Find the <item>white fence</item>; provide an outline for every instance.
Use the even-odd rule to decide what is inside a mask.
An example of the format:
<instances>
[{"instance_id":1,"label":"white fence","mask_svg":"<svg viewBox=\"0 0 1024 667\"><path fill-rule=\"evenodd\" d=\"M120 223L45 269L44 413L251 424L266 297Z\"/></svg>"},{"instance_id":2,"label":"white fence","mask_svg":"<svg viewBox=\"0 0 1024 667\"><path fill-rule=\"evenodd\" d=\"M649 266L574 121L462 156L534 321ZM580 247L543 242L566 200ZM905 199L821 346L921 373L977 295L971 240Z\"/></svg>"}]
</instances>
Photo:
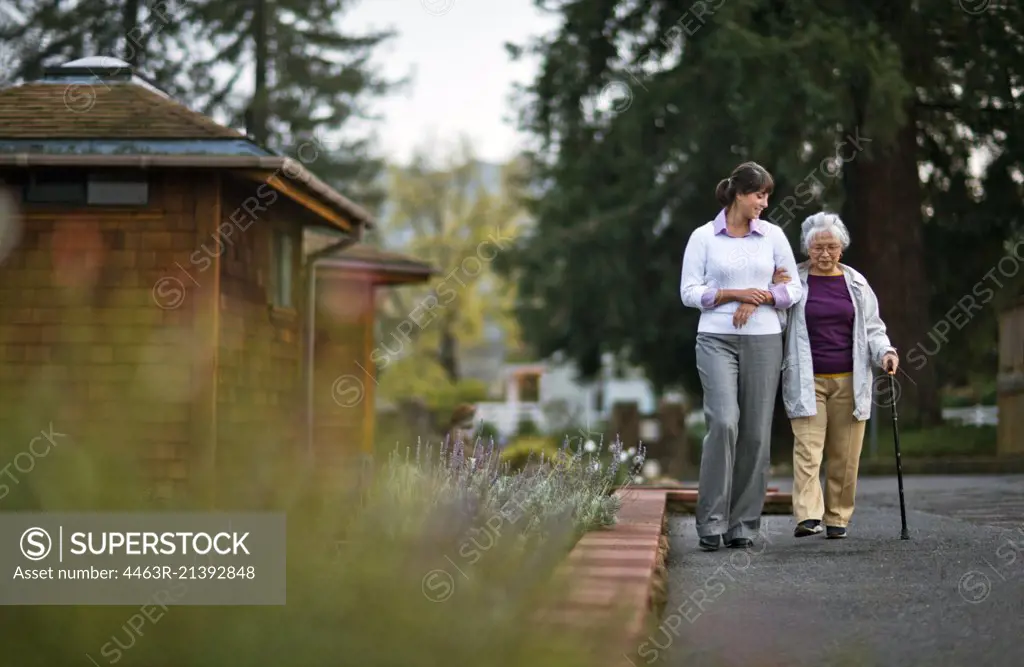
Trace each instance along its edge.
<instances>
[{"instance_id":1,"label":"white fence","mask_svg":"<svg viewBox=\"0 0 1024 667\"><path fill-rule=\"evenodd\" d=\"M520 422L526 419L533 421L541 432L545 432L547 428L546 418L539 403L531 402L508 403L504 402L482 402L476 404L477 411L475 418L477 423L486 422L493 424L502 435L513 435L517 430Z\"/></svg>"},{"instance_id":2,"label":"white fence","mask_svg":"<svg viewBox=\"0 0 1024 667\"><path fill-rule=\"evenodd\" d=\"M944 422L958 422L964 425L979 426L994 426L998 424L999 411L997 406L976 405L971 407L959 408L943 408L941 415ZM698 424L703 425L705 421L705 416L702 410L695 410L687 415L686 420L687 427Z\"/></svg>"},{"instance_id":3,"label":"white fence","mask_svg":"<svg viewBox=\"0 0 1024 667\"><path fill-rule=\"evenodd\" d=\"M493 424L502 435L509 436L514 435L520 422L525 419L531 419L541 432L547 432L549 426L540 403L532 402L482 402L477 404L476 423L487 422ZM996 425L998 421L998 407L978 405L966 408L947 408L942 411L942 420L950 422L959 422L966 425ZM641 425L641 438L647 441L656 440L658 436L658 425L655 420L645 419ZM695 425L704 423L704 413L700 410L694 410L687 415L686 424L691 427Z\"/></svg>"},{"instance_id":4,"label":"white fence","mask_svg":"<svg viewBox=\"0 0 1024 667\"><path fill-rule=\"evenodd\" d=\"M942 419L945 421L957 421L967 425L980 426L985 425L989 425L993 426L998 425L998 406L990 406L976 405L972 407L962 408L946 408L942 410Z\"/></svg>"}]
</instances>

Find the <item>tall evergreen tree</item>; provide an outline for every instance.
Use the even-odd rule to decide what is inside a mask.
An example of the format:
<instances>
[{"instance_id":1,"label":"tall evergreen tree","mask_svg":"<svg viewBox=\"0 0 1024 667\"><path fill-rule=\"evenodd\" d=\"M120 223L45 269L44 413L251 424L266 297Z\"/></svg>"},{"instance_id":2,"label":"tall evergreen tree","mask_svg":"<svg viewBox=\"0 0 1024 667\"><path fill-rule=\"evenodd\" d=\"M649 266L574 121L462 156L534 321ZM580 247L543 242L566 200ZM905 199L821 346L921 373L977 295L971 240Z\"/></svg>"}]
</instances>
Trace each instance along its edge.
<instances>
[{"instance_id":1,"label":"tall evergreen tree","mask_svg":"<svg viewBox=\"0 0 1024 667\"><path fill-rule=\"evenodd\" d=\"M256 142L283 153L294 154L302 143L314 138L324 141L313 170L371 209L382 199L378 177L383 166L372 154L369 139L348 137L329 142L326 135L351 128L351 121L371 117L367 107L369 100L392 89L397 84L380 77L370 63L374 50L394 33L384 31L352 36L339 27L353 0L196 0L188 5L189 22L196 26L200 43L212 46L202 57L205 73L195 79L193 93L197 104L207 113L226 119L234 127L246 127ZM211 75L214 65L229 65L233 73L224 82Z\"/></svg>"},{"instance_id":2,"label":"tall evergreen tree","mask_svg":"<svg viewBox=\"0 0 1024 667\"><path fill-rule=\"evenodd\" d=\"M187 29L185 5L179 0L6 0L0 10L0 44L4 44L11 70L5 77L12 81L39 79L46 67L89 56L110 56L125 60L143 76L174 97L183 98L190 85L190 79L202 73L189 56L191 50L186 43Z\"/></svg>"},{"instance_id":3,"label":"tall evergreen tree","mask_svg":"<svg viewBox=\"0 0 1024 667\"><path fill-rule=\"evenodd\" d=\"M715 215L714 185L739 162L753 158L775 173L778 186L768 215L795 237L800 219L824 206L843 213L855 238L849 258L875 286L896 347L907 349L926 339L936 312L946 312L960 295L948 282L940 295L928 277L940 225L957 229L991 257L1020 216L1008 203L1005 170L1021 165L1019 125L1010 120L1020 113L1022 8L998 5L974 16L943 0L873 0L835 5L804 0L709 0L686 7L665 0L536 2L563 15L561 30L526 47L542 59L541 73L522 94L522 126L537 137L539 148L532 156L542 195L531 203L539 226L507 268L518 274L524 335L544 353L565 350L588 371L597 371L601 351L613 351L644 367L659 387L677 384L699 391L693 352L696 316L679 304L678 280L682 251L691 230ZM986 238L958 224L954 200L970 190L962 156L985 142L998 142L1002 163L983 176L989 215L996 215L995 234ZM938 364L929 362L904 383L907 416L926 423L938 419ZM933 181L920 182L919 170L937 160L932 172L953 194L938 195ZM948 159L937 159L933 144L939 142ZM942 243L944 261L958 255ZM956 133L966 126L971 138Z\"/></svg>"}]
</instances>

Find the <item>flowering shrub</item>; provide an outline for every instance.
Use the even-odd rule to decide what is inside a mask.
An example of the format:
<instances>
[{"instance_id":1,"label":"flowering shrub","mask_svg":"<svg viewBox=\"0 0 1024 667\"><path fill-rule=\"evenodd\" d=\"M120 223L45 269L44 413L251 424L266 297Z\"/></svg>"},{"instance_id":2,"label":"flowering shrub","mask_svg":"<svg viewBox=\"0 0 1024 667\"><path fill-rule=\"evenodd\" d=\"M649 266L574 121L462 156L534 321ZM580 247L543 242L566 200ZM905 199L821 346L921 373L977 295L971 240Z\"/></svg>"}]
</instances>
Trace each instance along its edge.
<instances>
[{"instance_id":1,"label":"flowering shrub","mask_svg":"<svg viewBox=\"0 0 1024 667\"><path fill-rule=\"evenodd\" d=\"M516 471L491 442L485 446L478 440L469 453L463 443L443 444L436 456L432 447L417 446L414 454L410 447L404 457L393 451L385 468L387 488L400 502L416 490L417 495L424 488L432 489L431 506L458 501L477 514L487 517L506 510L512 505L526 517L525 537L541 531L548 521L565 516L571 517L575 535L614 524L620 501L609 493L613 488L634 479L643 463L645 452L625 451L617 439L604 454L599 447L588 453L583 447L571 452L568 439L559 450L544 450L534 457L534 450L528 450L526 465Z\"/></svg>"},{"instance_id":2,"label":"flowering shrub","mask_svg":"<svg viewBox=\"0 0 1024 667\"><path fill-rule=\"evenodd\" d=\"M564 600L566 582L556 572L582 531L613 523L619 502L609 495L609 470L592 466L578 453L510 475L492 446L476 446L470 452L457 442L454 447L395 454L375 471L358 495L351 492L354 480L342 478L320 486L310 477L279 476L280 495L268 508L287 512L287 604L283 606L169 607L139 632L133 625L140 607L90 607L0 608L0 638L10 659L25 666L64 665L92 660L150 667L196 667L358 664L367 667L427 667L443 664L501 667L585 667L611 652L604 642L617 635L606 626L576 628L537 622L537 613ZM237 478L221 487L225 495L234 493L252 480ZM49 631L60 632L61 642L47 640ZM128 486L120 486L117 493L128 499ZM111 488L107 480L97 488Z\"/></svg>"},{"instance_id":3,"label":"flowering shrub","mask_svg":"<svg viewBox=\"0 0 1024 667\"><path fill-rule=\"evenodd\" d=\"M532 462L537 462L542 459L552 461L556 459L560 453L558 445L549 438L540 436L531 436L529 437L518 437L511 442L501 450L500 455L502 461L508 464L510 472L516 472L523 469Z\"/></svg>"}]
</instances>

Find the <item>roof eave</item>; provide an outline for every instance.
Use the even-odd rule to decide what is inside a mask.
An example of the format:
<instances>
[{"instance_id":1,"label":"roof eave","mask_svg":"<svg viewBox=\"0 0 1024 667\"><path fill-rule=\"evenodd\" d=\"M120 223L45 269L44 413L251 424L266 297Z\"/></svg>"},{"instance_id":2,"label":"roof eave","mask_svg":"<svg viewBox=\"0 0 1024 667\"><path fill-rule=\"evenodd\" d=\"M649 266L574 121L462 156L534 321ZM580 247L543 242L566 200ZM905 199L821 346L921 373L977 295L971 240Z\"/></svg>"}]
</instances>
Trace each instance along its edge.
<instances>
[{"instance_id":1,"label":"roof eave","mask_svg":"<svg viewBox=\"0 0 1024 667\"><path fill-rule=\"evenodd\" d=\"M116 167L144 169L149 168L202 168L236 170L270 170L281 172L291 180L300 182L311 191L342 213L364 227L373 227L374 221L367 211L319 179L300 162L289 157L273 156L152 155L47 154L22 152L18 153L0 154L0 166L10 166L22 168L37 167Z\"/></svg>"},{"instance_id":2,"label":"roof eave","mask_svg":"<svg viewBox=\"0 0 1024 667\"><path fill-rule=\"evenodd\" d=\"M441 273L432 267L424 264L418 265L387 262L376 262L353 258L349 259L338 257L322 257L314 261L315 267L320 268L342 270L362 270L423 276L426 280Z\"/></svg>"}]
</instances>

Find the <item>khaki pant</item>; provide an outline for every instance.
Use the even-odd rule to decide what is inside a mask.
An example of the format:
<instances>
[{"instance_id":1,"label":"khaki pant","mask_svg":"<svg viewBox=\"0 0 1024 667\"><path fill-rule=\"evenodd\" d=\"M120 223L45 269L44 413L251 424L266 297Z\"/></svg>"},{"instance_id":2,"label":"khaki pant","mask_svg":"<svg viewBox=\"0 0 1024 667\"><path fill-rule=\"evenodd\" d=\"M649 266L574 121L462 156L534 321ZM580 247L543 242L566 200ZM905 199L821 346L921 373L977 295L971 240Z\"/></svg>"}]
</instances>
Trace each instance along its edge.
<instances>
[{"instance_id":1,"label":"khaki pant","mask_svg":"<svg viewBox=\"0 0 1024 667\"><path fill-rule=\"evenodd\" d=\"M866 423L854 418L853 374L815 376L816 412L815 416L790 419L795 439L793 459L794 476L793 489L793 510L797 522L811 519L824 520L825 525L846 527L853 513L858 471ZM826 488L823 500L819 474L823 453L826 461Z\"/></svg>"}]
</instances>

